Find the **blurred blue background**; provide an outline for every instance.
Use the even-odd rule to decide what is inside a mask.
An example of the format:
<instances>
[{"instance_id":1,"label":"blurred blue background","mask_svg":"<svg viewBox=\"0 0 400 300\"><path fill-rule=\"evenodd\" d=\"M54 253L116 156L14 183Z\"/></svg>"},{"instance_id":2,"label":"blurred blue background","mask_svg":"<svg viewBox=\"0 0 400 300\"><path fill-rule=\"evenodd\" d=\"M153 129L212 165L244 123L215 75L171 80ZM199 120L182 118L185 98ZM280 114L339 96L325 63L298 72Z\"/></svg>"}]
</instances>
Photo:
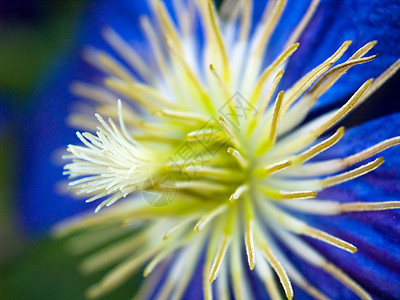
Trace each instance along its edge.
<instances>
[{"instance_id":1,"label":"blurred blue background","mask_svg":"<svg viewBox=\"0 0 400 300\"><path fill-rule=\"evenodd\" d=\"M88 1L78 0L19 0L9 1L0 0L0 7L0 299L84 299L84 290L98 278L85 278L80 276L77 270L80 257L73 257L65 252L65 242L50 240L45 230L35 230L27 225L25 208L28 201L25 195L29 194L24 191L23 172L28 168L27 164L26 138L32 125L29 118L39 102L54 71L54 66L59 65L72 48L78 47L77 37L79 32L79 25L88 6ZM111 297L129 298L135 286L135 280L115 293ZM29 141L41 140L40 135Z\"/></svg>"}]
</instances>

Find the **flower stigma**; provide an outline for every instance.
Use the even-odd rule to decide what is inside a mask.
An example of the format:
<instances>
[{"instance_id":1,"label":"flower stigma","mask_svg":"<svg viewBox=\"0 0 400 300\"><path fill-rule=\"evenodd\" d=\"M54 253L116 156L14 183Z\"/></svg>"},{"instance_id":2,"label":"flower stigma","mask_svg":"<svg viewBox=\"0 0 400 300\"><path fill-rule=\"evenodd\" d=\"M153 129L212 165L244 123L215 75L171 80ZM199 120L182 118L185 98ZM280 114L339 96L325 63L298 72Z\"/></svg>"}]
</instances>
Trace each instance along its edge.
<instances>
[{"instance_id":1,"label":"flower stigma","mask_svg":"<svg viewBox=\"0 0 400 300\"><path fill-rule=\"evenodd\" d=\"M84 54L88 62L105 74L103 85L75 82L70 89L75 95L89 100L90 108L73 113L69 119L71 125L84 131L76 133L82 145L69 145L64 172L70 179L69 186L88 202L99 201L95 214L68 220L56 229L59 235L77 234L69 240L71 249L79 254L99 249L84 260L81 268L84 273L98 272L113 266L100 281L88 289L88 297L97 298L117 288L143 267L146 280L137 293L136 298L180 299L187 289L198 265L202 261L203 294L205 299L230 299L230 286L235 299L254 299L254 295L247 277L245 267L253 271L265 285L266 291L272 299L280 299L282 291L288 299L293 299L293 283L317 300L328 298L308 281L307 276L299 271L278 245L278 241L307 263L323 270L351 290L361 299L371 299L369 293L347 274L307 243L303 236L319 240L350 253L357 252L356 246L336 236L309 225L292 212L322 215L334 215L358 211L376 211L400 208L400 201L378 202L343 202L318 199L318 193L326 188L357 178L378 168L384 161L383 157L374 158L377 154L400 143L400 137L393 137L352 156L328 160L318 160L318 155L339 143L345 134L345 127L334 127L395 73L400 65L399 60L376 79L366 80L342 106L306 122L306 117L320 97L351 68L375 59L376 55L366 56L377 42L368 42L342 63L336 63L349 48L351 41L346 41L326 55L327 59L296 81L289 89L279 91L279 85L288 61L300 46L297 42L317 8L319 1L313 0L281 52L269 65L264 66L269 42L286 6L286 1L269 1L260 22L252 31L251 24L253 5L251 0L236 1L226 0L218 13L212 1L174 1L176 23L161 0L153 0L149 2L154 18L143 16L140 21L149 45L146 55L142 55L111 28L105 28L102 34L122 62L102 50L92 49ZM195 25L198 20L201 24L204 36L203 46L196 38ZM86 114L97 109L96 120ZM154 296L156 286L161 287ZM328 136L323 134L336 130Z\"/></svg>"}]
</instances>

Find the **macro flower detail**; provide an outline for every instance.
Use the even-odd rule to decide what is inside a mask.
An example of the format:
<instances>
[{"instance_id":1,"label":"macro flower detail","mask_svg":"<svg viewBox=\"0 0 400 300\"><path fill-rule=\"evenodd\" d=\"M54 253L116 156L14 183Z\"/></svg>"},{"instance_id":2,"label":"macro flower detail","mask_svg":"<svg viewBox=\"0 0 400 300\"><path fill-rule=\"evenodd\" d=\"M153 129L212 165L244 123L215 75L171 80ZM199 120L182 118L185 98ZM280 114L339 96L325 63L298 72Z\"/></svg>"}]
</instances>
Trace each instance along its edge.
<instances>
[{"instance_id":1,"label":"macro flower detail","mask_svg":"<svg viewBox=\"0 0 400 300\"><path fill-rule=\"evenodd\" d=\"M279 85L290 57L301 47L297 41L311 20L319 2L313 0L280 54L269 65L265 64L268 44L286 6L286 1L270 1L253 32L251 23L252 1L226 1L218 14L212 1L174 1L176 24L162 1L149 1L155 20L143 15L141 23L148 40L149 51L142 56L111 28L105 28L101 33L125 65L103 50L91 49L84 54L87 61L105 74L104 85L73 83L72 93L91 101L90 110L85 107L70 116L70 124L87 131L77 135L82 145L69 145L64 174L70 177L69 185L88 202L99 201L95 215L68 221L58 228L60 234L80 233L70 240L76 252L85 252L118 240L88 257L82 264L82 271L90 273L114 266L98 283L89 288L87 296L96 298L118 287L143 267L146 280L137 294L137 298L181 299L201 261L204 299L231 299L251 299L256 297L249 281L247 267L264 283L266 291L273 300L281 298L282 290L288 300L293 298L292 283L316 299L328 299L324 292L311 284L307 275L301 272L282 249L281 244L311 265L322 270L351 290L361 299L372 299L366 289L309 244L304 237L321 241L351 253L357 252L357 246L309 224L301 218L302 214L333 215L355 212L400 209L400 201L347 202L343 199L318 198L318 193L328 188L352 180L375 170L384 163L383 157L374 158L381 152L400 143L400 137L391 137L354 155L319 161L319 155L338 144L346 134L344 127L334 127L398 70L399 60L376 79L366 80L342 106L310 120L306 119L317 100L351 68L375 59L376 55L367 56L377 41L368 42L343 62L337 63L351 45L351 41L345 41L330 53L324 61L296 81L290 88L279 91ZM195 25L198 20L202 24L204 45L196 37ZM157 195L157 205L150 205L143 195ZM96 120L86 116L96 106Z\"/></svg>"}]
</instances>

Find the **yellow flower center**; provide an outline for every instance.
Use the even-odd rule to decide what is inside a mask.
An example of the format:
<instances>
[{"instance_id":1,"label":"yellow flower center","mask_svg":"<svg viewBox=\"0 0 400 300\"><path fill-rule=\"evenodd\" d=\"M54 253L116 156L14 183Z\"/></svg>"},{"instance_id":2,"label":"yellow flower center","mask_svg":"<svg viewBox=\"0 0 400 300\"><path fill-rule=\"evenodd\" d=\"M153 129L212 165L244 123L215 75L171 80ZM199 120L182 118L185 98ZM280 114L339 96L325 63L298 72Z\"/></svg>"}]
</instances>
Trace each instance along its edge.
<instances>
[{"instance_id":1,"label":"yellow flower center","mask_svg":"<svg viewBox=\"0 0 400 300\"><path fill-rule=\"evenodd\" d=\"M354 245L311 226L290 214L290 210L324 214L337 214L350 211L379 210L399 208L399 202L369 203L345 203L316 199L319 190L356 178L373 170L383 164L383 158L378 158L357 168L351 166L399 143L400 138L389 139L358 154L346 158L319 162L309 162L317 155L338 143L345 133L342 127L329 137L320 138L363 101L400 67L400 62L396 63L376 81L367 80L343 106L304 124L304 120L314 104L333 84L353 66L373 60L377 55L365 56L377 42L369 42L340 64L334 65L349 48L351 41L346 41L327 59L295 82L290 89L279 91L278 87L288 60L300 45L296 42L315 11L319 1L312 1L308 10L288 41L285 49L270 65L263 69L267 45L285 7L286 1L271 1L254 33L250 34L252 1L227 1L221 11L226 17L220 20L211 1L194 1L205 33L205 46L200 48L194 37L194 3L180 4L176 11L178 26L173 22L163 3L159 0L150 2L157 22L143 16L142 25L149 42L154 68L109 27L103 31L104 37L131 68L126 67L107 53L96 51L87 54L88 61L108 74L103 87L77 83L71 88L75 94L95 101L99 113L109 116L108 122L96 114L99 124L96 135L86 132L77 136L85 146L69 145L68 150L72 161L65 166L65 174L74 179L69 183L80 194L89 195L87 202L102 199L95 212L106 206L114 206L96 216L64 227L64 231L101 227L104 241L119 235L132 234L115 245L87 259L82 266L85 271L92 272L122 261L89 291L89 296L97 297L117 287L147 261L144 276L153 276L153 270L163 265L165 260L179 251L158 297L179 299L185 290L203 249L207 251L203 271L205 299L212 299L212 282L218 280L217 292L221 299L228 297L228 273L237 299L250 299L249 286L245 278L241 253L246 250L248 266L264 281L271 298L279 298L279 291L271 271L275 271L289 300L293 297L291 280L315 298L325 299L324 295L309 283L285 257L271 237L271 233L279 236L286 245L310 263L323 269L351 289L361 298L370 299L368 293L348 276L305 243L298 235L312 237L352 253L358 251ZM92 131L98 126L81 111L70 117L72 125ZM143 227L141 233L135 233L129 224ZM81 244L88 235L83 234L76 244ZM150 279L155 286L158 280ZM119 119L118 126L112 119Z\"/></svg>"}]
</instances>

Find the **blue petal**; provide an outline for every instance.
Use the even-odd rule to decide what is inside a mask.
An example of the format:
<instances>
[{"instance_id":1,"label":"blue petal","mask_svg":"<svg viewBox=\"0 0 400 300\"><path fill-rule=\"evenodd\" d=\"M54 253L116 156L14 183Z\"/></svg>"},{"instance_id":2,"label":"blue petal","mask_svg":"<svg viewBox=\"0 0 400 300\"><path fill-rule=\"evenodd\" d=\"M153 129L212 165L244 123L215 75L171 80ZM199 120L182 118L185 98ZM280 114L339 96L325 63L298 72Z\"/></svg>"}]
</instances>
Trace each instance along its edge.
<instances>
[{"instance_id":1,"label":"blue petal","mask_svg":"<svg viewBox=\"0 0 400 300\"><path fill-rule=\"evenodd\" d=\"M286 245L279 241L279 237L276 237L276 241L281 250L284 254L311 285L315 287L326 296L331 299L357 299L356 295L349 289L345 287L339 282L334 278L321 269L312 265L305 261L297 255L292 251L288 249ZM294 283L294 291L295 299L314 299L308 294ZM333 246L327 246L331 248Z\"/></svg>"},{"instance_id":2,"label":"blue petal","mask_svg":"<svg viewBox=\"0 0 400 300\"><path fill-rule=\"evenodd\" d=\"M283 82L284 88L288 87L298 78L326 59L346 40L353 40L353 44L343 57L347 58L360 47L372 40L378 40L378 43L371 52L373 54L378 53L379 57L373 61L360 66L355 66L356 70L351 70L328 92L317 103L315 109L320 109L341 103L365 81L370 78L378 76L400 57L400 2L388 0L375 0L371 1L361 0L326 0L321 2L312 20L301 37L299 50L294 54L287 68L285 81ZM285 36L285 30L275 36L273 46L280 37ZM288 6L292 5L289 0Z\"/></svg>"},{"instance_id":3,"label":"blue petal","mask_svg":"<svg viewBox=\"0 0 400 300\"><path fill-rule=\"evenodd\" d=\"M73 130L65 125L68 110L73 98L70 94L68 89L71 82L80 78L89 82L96 72L81 59L81 45L90 45L109 50L109 48L101 37L100 32L103 27L107 25L111 26L128 40L142 40L143 38L138 29L138 16L149 11L142 1L135 1L121 0L107 1L103 0L90 2L82 18L82 23L76 25L77 41L72 50L68 49L67 54L58 58L53 65L48 66L48 77L42 80L42 90L38 103L20 120L20 124L24 124L21 134L23 145L23 165L20 182L20 193L19 210L23 224L29 233L40 233L46 231L51 225L60 220L79 211L91 208L79 201L72 201L70 196L60 196L55 190L55 186L59 181L67 179L62 174L62 167L54 165L51 159L56 149L64 149L68 143L76 143L77 140Z\"/></svg>"},{"instance_id":4,"label":"blue petal","mask_svg":"<svg viewBox=\"0 0 400 300\"><path fill-rule=\"evenodd\" d=\"M346 130L344 136L337 145L334 146L317 156L317 160L321 160L337 158L348 156L359 152L376 144L390 138L395 137L400 135L400 113L393 114L376 120L370 121L359 126ZM392 160L399 157L394 150L397 148L392 148L382 153L386 156L389 156L384 154L390 153L390 164L393 163ZM388 161L382 166L388 165ZM357 110L355 110L354 114L357 114Z\"/></svg>"},{"instance_id":5,"label":"blue petal","mask_svg":"<svg viewBox=\"0 0 400 300\"><path fill-rule=\"evenodd\" d=\"M347 213L340 216L320 217L302 215L301 218L310 224L354 244L360 250L355 254L350 254L319 242L308 240L318 249L356 280L373 295L380 298L400 298L400 229L398 225L400 220L400 210L389 210L387 211ZM400 201L400 158L398 146L383 152L386 162L376 170L359 178L325 190L319 194L319 198L347 202L367 201L365 202ZM400 135L400 114L394 114L352 129L347 132L341 142L322 155L324 159L343 157L359 152L385 139Z\"/></svg>"}]
</instances>

